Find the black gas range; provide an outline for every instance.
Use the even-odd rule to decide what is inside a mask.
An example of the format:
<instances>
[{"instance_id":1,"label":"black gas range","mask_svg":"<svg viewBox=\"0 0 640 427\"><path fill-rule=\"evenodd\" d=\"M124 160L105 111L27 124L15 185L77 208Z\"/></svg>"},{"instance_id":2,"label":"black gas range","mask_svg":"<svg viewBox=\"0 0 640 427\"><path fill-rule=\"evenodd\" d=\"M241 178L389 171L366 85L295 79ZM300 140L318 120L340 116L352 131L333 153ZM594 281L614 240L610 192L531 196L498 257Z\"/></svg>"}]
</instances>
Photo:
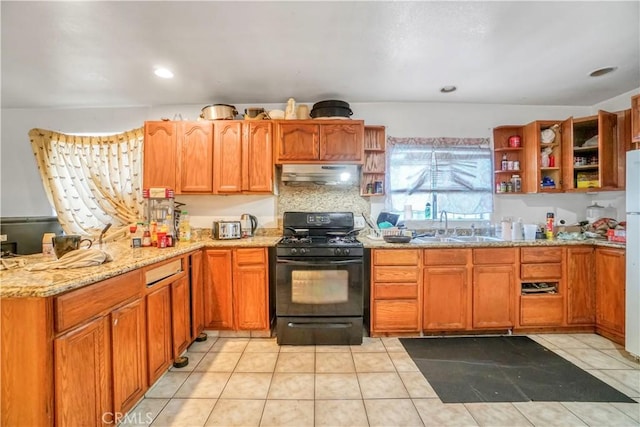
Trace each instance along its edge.
<instances>
[{"instance_id":1,"label":"black gas range","mask_svg":"<svg viewBox=\"0 0 640 427\"><path fill-rule=\"evenodd\" d=\"M353 212L285 212L283 219L283 237L276 245L276 331L278 344L311 345L361 344L363 331L364 248L355 235Z\"/></svg>"}]
</instances>

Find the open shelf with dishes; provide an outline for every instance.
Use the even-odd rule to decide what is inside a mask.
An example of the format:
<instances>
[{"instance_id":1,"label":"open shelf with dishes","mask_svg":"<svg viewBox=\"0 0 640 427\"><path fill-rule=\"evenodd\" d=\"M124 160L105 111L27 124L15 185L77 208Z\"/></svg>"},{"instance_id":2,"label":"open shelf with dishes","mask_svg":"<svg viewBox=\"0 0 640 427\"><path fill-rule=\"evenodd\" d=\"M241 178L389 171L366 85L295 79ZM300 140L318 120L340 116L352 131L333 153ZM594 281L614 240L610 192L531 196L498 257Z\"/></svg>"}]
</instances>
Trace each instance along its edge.
<instances>
[{"instance_id":1,"label":"open shelf with dishes","mask_svg":"<svg viewBox=\"0 0 640 427\"><path fill-rule=\"evenodd\" d=\"M364 131L364 160L361 171L360 192L361 196L381 196L385 194L384 189L386 166L386 145L385 126L366 125Z\"/></svg>"},{"instance_id":2,"label":"open shelf with dishes","mask_svg":"<svg viewBox=\"0 0 640 427\"><path fill-rule=\"evenodd\" d=\"M525 192L537 193L556 192L562 192L562 148L560 131L561 121L551 121L541 120L532 122L526 125L524 130L526 144L525 149L526 153L527 175L527 179L523 186Z\"/></svg>"},{"instance_id":3,"label":"open shelf with dishes","mask_svg":"<svg viewBox=\"0 0 640 427\"><path fill-rule=\"evenodd\" d=\"M514 125L505 125L493 129L493 156L495 193L500 194L517 194L522 193L522 184L524 177L524 168L523 127Z\"/></svg>"}]
</instances>

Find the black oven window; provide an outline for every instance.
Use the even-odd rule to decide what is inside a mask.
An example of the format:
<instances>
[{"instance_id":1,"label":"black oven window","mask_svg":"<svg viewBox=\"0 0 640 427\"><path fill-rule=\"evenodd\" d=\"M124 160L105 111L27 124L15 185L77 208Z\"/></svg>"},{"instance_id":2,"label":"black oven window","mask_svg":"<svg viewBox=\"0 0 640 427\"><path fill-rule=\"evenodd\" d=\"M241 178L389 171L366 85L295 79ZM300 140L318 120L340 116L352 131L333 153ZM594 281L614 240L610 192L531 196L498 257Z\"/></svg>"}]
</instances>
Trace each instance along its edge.
<instances>
[{"instance_id":1,"label":"black oven window","mask_svg":"<svg viewBox=\"0 0 640 427\"><path fill-rule=\"evenodd\" d=\"M313 271L303 270L296 270L292 272L291 288L292 286L292 302L302 304L327 304L344 303L348 302L349 280L349 272L345 270L317 270Z\"/></svg>"}]
</instances>

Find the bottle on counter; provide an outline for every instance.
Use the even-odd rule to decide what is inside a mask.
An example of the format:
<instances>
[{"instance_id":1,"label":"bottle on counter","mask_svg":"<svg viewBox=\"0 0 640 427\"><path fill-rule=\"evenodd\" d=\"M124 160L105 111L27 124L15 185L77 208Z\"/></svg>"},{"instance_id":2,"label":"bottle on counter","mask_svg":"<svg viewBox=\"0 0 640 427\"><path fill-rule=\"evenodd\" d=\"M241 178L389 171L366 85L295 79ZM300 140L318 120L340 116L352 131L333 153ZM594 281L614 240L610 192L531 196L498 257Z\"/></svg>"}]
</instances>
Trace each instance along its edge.
<instances>
[{"instance_id":1,"label":"bottle on counter","mask_svg":"<svg viewBox=\"0 0 640 427\"><path fill-rule=\"evenodd\" d=\"M426 220L431 218L431 205L428 201L425 206L424 216Z\"/></svg>"},{"instance_id":2,"label":"bottle on counter","mask_svg":"<svg viewBox=\"0 0 640 427\"><path fill-rule=\"evenodd\" d=\"M546 214L546 218L545 233L547 240L552 240L554 236L554 213L550 212Z\"/></svg>"},{"instance_id":3,"label":"bottle on counter","mask_svg":"<svg viewBox=\"0 0 640 427\"><path fill-rule=\"evenodd\" d=\"M191 241L191 231L190 220L189 215L187 211L182 211L180 215L179 228L179 240L182 242L187 242Z\"/></svg>"},{"instance_id":4,"label":"bottle on counter","mask_svg":"<svg viewBox=\"0 0 640 427\"><path fill-rule=\"evenodd\" d=\"M151 235L148 225L145 225L143 233L142 242L142 246L144 247L148 247L152 246Z\"/></svg>"}]
</instances>

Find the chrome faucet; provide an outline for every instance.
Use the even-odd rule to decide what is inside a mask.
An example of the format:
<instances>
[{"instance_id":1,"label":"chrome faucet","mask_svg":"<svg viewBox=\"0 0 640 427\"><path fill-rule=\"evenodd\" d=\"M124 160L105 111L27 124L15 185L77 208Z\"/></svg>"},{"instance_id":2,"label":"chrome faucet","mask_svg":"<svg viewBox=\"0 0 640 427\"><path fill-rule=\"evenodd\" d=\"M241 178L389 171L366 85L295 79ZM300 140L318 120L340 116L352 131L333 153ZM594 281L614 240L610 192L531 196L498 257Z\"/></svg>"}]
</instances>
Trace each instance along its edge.
<instances>
[{"instance_id":1,"label":"chrome faucet","mask_svg":"<svg viewBox=\"0 0 640 427\"><path fill-rule=\"evenodd\" d=\"M471 224L471 236L474 237L476 236L476 231L475 224Z\"/></svg>"},{"instance_id":2,"label":"chrome faucet","mask_svg":"<svg viewBox=\"0 0 640 427\"><path fill-rule=\"evenodd\" d=\"M448 222L448 218L447 213L445 210L442 210L440 216L440 229L442 229L442 220L444 215L445 223L445 227L444 232L445 236L449 234Z\"/></svg>"}]
</instances>

